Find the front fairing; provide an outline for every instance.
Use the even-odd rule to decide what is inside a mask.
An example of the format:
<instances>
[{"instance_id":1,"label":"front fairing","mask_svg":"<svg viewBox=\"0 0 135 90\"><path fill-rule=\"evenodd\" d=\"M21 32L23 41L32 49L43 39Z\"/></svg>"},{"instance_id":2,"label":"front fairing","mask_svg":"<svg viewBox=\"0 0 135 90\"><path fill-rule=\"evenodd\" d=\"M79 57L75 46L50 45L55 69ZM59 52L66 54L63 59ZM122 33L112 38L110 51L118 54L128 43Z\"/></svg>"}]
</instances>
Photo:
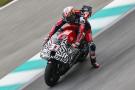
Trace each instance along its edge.
<instances>
[{"instance_id":1,"label":"front fairing","mask_svg":"<svg viewBox=\"0 0 135 90\"><path fill-rule=\"evenodd\" d=\"M46 44L43 48L40 53L41 58L43 58L49 60L47 59L52 58L61 62L68 63L70 63L74 56L75 56L75 52L73 51L75 51L73 47L72 49L72 46L68 45L66 42L66 38L62 40L60 40L57 38L58 34L57 32L54 36L53 34L53 36ZM53 52L55 52L55 55L50 54Z\"/></svg>"}]
</instances>

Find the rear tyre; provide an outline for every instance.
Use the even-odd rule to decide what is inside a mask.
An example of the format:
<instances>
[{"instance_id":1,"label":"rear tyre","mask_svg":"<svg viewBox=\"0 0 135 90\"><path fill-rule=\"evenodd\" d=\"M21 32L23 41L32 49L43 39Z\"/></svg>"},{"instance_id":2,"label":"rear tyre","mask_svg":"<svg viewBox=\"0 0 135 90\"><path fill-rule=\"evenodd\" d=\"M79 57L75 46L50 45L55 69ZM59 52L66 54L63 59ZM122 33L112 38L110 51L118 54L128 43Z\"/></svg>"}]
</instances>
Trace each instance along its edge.
<instances>
[{"instance_id":1,"label":"rear tyre","mask_svg":"<svg viewBox=\"0 0 135 90\"><path fill-rule=\"evenodd\" d=\"M81 54L79 60L78 58L78 62L82 63L83 62L85 61L88 54L88 52L84 52L86 53Z\"/></svg>"},{"instance_id":2,"label":"rear tyre","mask_svg":"<svg viewBox=\"0 0 135 90\"><path fill-rule=\"evenodd\" d=\"M52 87L52 86L56 85L56 84L60 77L58 73L57 75L57 65L53 63L48 63L46 67L44 76L45 82L47 85Z\"/></svg>"}]
</instances>

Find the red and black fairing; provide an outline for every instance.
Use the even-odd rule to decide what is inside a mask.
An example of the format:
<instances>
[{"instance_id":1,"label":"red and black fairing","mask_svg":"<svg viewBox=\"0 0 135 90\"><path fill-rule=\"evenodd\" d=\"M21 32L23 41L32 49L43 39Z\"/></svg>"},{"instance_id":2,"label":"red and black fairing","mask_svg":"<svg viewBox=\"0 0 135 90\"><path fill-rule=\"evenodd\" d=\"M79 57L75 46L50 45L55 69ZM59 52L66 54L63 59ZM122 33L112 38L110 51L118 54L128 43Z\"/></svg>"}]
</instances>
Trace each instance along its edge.
<instances>
[{"instance_id":1,"label":"red and black fairing","mask_svg":"<svg viewBox=\"0 0 135 90\"><path fill-rule=\"evenodd\" d=\"M71 30L65 30L58 35L58 39L61 40L64 38L62 37L66 37L67 39L67 43L70 44L74 43L76 40L77 35L75 31Z\"/></svg>"},{"instance_id":2,"label":"red and black fairing","mask_svg":"<svg viewBox=\"0 0 135 90\"><path fill-rule=\"evenodd\" d=\"M73 48L71 44L75 42L76 40L76 36L77 36L75 31L67 29L60 33L55 33L52 37L45 45L43 49L42 51L41 49L40 55L41 57L46 59L53 58L53 60L59 61L65 63L69 63L69 65L75 56L75 53L77 53L74 48ZM66 45L69 44L69 46Z\"/></svg>"}]
</instances>

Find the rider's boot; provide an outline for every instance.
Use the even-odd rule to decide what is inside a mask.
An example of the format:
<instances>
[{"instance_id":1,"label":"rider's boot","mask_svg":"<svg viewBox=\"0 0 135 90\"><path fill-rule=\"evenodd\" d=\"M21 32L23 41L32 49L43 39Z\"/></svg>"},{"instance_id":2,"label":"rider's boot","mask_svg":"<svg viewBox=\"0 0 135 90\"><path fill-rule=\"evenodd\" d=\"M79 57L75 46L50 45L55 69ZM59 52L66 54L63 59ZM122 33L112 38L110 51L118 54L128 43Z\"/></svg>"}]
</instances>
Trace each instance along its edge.
<instances>
[{"instance_id":1,"label":"rider's boot","mask_svg":"<svg viewBox=\"0 0 135 90\"><path fill-rule=\"evenodd\" d=\"M94 68L99 68L100 66L101 65L97 63L96 58L95 49L96 51L96 46L93 41L92 43L91 41L90 46L90 57L91 63Z\"/></svg>"},{"instance_id":2,"label":"rider's boot","mask_svg":"<svg viewBox=\"0 0 135 90\"><path fill-rule=\"evenodd\" d=\"M95 68L99 68L100 66L101 65L97 63L96 58L95 52L91 52L90 54L90 58L92 66Z\"/></svg>"}]
</instances>

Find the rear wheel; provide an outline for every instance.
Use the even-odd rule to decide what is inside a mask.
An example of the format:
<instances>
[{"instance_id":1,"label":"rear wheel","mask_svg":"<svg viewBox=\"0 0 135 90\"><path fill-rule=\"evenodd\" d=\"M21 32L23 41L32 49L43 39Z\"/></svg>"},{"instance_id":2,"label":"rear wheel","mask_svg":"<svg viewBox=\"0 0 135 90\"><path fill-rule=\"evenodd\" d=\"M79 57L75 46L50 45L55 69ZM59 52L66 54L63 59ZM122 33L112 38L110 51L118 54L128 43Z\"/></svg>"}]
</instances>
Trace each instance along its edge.
<instances>
[{"instance_id":1,"label":"rear wheel","mask_svg":"<svg viewBox=\"0 0 135 90\"><path fill-rule=\"evenodd\" d=\"M44 77L45 81L48 86L52 86L56 85L56 84L60 77L58 73L57 72L57 65L53 63L48 63L46 67Z\"/></svg>"},{"instance_id":2,"label":"rear wheel","mask_svg":"<svg viewBox=\"0 0 135 90\"><path fill-rule=\"evenodd\" d=\"M84 62L89 52L89 48L88 44L84 39L81 43L80 47L78 48L81 48L81 52L82 52L78 59L79 62Z\"/></svg>"},{"instance_id":3,"label":"rear wheel","mask_svg":"<svg viewBox=\"0 0 135 90\"><path fill-rule=\"evenodd\" d=\"M84 62L85 61L88 54L88 52L84 52L86 53L82 53L79 57L78 61L80 62Z\"/></svg>"}]
</instances>

